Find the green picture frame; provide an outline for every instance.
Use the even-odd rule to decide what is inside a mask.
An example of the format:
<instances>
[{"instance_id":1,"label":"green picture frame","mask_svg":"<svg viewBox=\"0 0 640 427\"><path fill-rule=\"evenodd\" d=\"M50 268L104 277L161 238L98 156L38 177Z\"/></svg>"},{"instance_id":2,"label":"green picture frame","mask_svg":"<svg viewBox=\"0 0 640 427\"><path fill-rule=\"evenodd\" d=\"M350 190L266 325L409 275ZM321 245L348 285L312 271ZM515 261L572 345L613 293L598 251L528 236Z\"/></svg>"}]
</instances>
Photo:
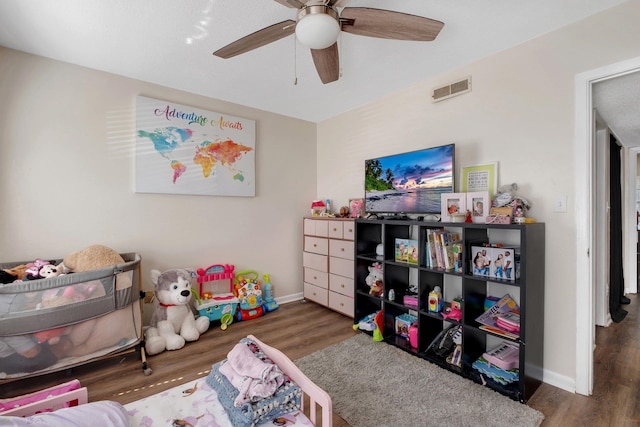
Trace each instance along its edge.
<instances>
[{"instance_id":1,"label":"green picture frame","mask_svg":"<svg viewBox=\"0 0 640 427\"><path fill-rule=\"evenodd\" d=\"M490 198L493 198L497 192L498 184L498 179L497 175L498 163L496 162L485 163L485 164L462 166L460 173L460 179L459 192L465 193L470 192L472 193L477 192L488 191Z\"/></svg>"}]
</instances>

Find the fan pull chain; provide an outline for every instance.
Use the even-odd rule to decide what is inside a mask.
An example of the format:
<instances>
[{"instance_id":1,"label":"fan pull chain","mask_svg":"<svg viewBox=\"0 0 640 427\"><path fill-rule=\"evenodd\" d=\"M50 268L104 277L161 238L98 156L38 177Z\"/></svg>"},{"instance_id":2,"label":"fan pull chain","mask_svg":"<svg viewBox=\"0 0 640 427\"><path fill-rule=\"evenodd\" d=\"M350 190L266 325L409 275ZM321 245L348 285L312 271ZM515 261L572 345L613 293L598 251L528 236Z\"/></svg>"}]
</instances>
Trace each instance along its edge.
<instances>
[{"instance_id":1,"label":"fan pull chain","mask_svg":"<svg viewBox=\"0 0 640 427\"><path fill-rule=\"evenodd\" d=\"M339 60L338 58L339 64L339 78L342 78L342 63L343 65L342 56L343 45L342 40L342 32L340 32L339 35Z\"/></svg>"},{"instance_id":2,"label":"fan pull chain","mask_svg":"<svg viewBox=\"0 0 640 427\"><path fill-rule=\"evenodd\" d=\"M297 85L298 80L297 75L297 41L294 35L293 39L294 47L294 85Z\"/></svg>"}]
</instances>

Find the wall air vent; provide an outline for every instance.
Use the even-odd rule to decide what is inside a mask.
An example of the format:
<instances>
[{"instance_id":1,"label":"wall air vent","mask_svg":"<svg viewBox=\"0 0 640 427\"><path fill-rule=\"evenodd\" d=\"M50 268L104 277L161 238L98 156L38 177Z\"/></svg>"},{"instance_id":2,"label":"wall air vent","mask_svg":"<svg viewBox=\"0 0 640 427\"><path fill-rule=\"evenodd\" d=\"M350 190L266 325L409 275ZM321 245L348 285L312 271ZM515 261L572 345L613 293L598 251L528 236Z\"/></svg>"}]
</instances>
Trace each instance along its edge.
<instances>
[{"instance_id":1,"label":"wall air vent","mask_svg":"<svg viewBox=\"0 0 640 427\"><path fill-rule=\"evenodd\" d=\"M465 79L451 83L441 87L436 88L432 90L432 101L437 102L442 101L449 98L466 93L471 91L471 77L464 78Z\"/></svg>"}]
</instances>

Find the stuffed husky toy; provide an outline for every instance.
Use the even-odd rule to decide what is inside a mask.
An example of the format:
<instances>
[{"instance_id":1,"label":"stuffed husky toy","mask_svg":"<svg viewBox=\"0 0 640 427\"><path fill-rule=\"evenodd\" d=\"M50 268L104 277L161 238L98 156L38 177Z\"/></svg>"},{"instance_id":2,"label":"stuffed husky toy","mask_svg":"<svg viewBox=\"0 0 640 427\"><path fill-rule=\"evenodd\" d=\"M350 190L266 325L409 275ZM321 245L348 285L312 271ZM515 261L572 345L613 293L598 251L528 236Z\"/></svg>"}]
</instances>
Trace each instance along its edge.
<instances>
[{"instance_id":1,"label":"stuffed husky toy","mask_svg":"<svg viewBox=\"0 0 640 427\"><path fill-rule=\"evenodd\" d=\"M155 287L155 295L159 303L152 317L150 326L145 333L145 349L148 355L158 354L166 350L176 350L181 348L189 341L196 341L209 327L209 319L205 317L195 317L190 304L192 297L190 278L189 274L183 270L174 269L163 272L156 270L151 270L151 277Z\"/></svg>"}]
</instances>

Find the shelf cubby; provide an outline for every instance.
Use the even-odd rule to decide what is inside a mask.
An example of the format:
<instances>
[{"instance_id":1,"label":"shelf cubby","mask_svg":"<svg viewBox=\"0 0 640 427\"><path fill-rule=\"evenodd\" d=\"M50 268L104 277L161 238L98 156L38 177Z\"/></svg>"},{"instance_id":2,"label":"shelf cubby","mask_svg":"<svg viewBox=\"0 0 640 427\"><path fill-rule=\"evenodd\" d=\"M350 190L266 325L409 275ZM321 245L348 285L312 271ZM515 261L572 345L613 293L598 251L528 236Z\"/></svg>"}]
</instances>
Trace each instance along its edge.
<instances>
[{"instance_id":1,"label":"shelf cubby","mask_svg":"<svg viewBox=\"0 0 640 427\"><path fill-rule=\"evenodd\" d=\"M383 333L384 341L464 377L487 386L517 401L526 402L541 383L543 366L544 314L544 288L545 224L478 224L427 222L414 220L358 219L355 228L355 321L379 310L384 312ZM499 345L501 341L509 341L519 346L519 367L518 380L508 385L502 385L479 374L472 366L481 355ZM500 297L508 293L520 306L520 335L514 338L505 337L480 328L476 318L484 312L487 297ZM459 271L430 266L427 257L428 231L453 231L460 236L462 251ZM485 245L514 249L514 261L507 280L506 264L503 275L474 276L472 247ZM429 347L442 331L452 326L460 326L462 330L461 351L461 366L455 366L433 352ZM461 303L462 317L459 321L452 319L443 319L441 313L428 311L428 295L437 285L441 290L446 308L456 299ZM396 334L395 317L405 313L416 315L418 332L417 348L412 346L409 339ZM409 239L418 241L418 264L395 260L395 239ZM380 297L371 296L365 281L372 263L380 263L384 274L384 295ZM418 307L404 305L404 295L417 295ZM393 301L388 298L390 289L394 289L395 297ZM376 255L376 249L381 243L383 255Z\"/></svg>"}]
</instances>

